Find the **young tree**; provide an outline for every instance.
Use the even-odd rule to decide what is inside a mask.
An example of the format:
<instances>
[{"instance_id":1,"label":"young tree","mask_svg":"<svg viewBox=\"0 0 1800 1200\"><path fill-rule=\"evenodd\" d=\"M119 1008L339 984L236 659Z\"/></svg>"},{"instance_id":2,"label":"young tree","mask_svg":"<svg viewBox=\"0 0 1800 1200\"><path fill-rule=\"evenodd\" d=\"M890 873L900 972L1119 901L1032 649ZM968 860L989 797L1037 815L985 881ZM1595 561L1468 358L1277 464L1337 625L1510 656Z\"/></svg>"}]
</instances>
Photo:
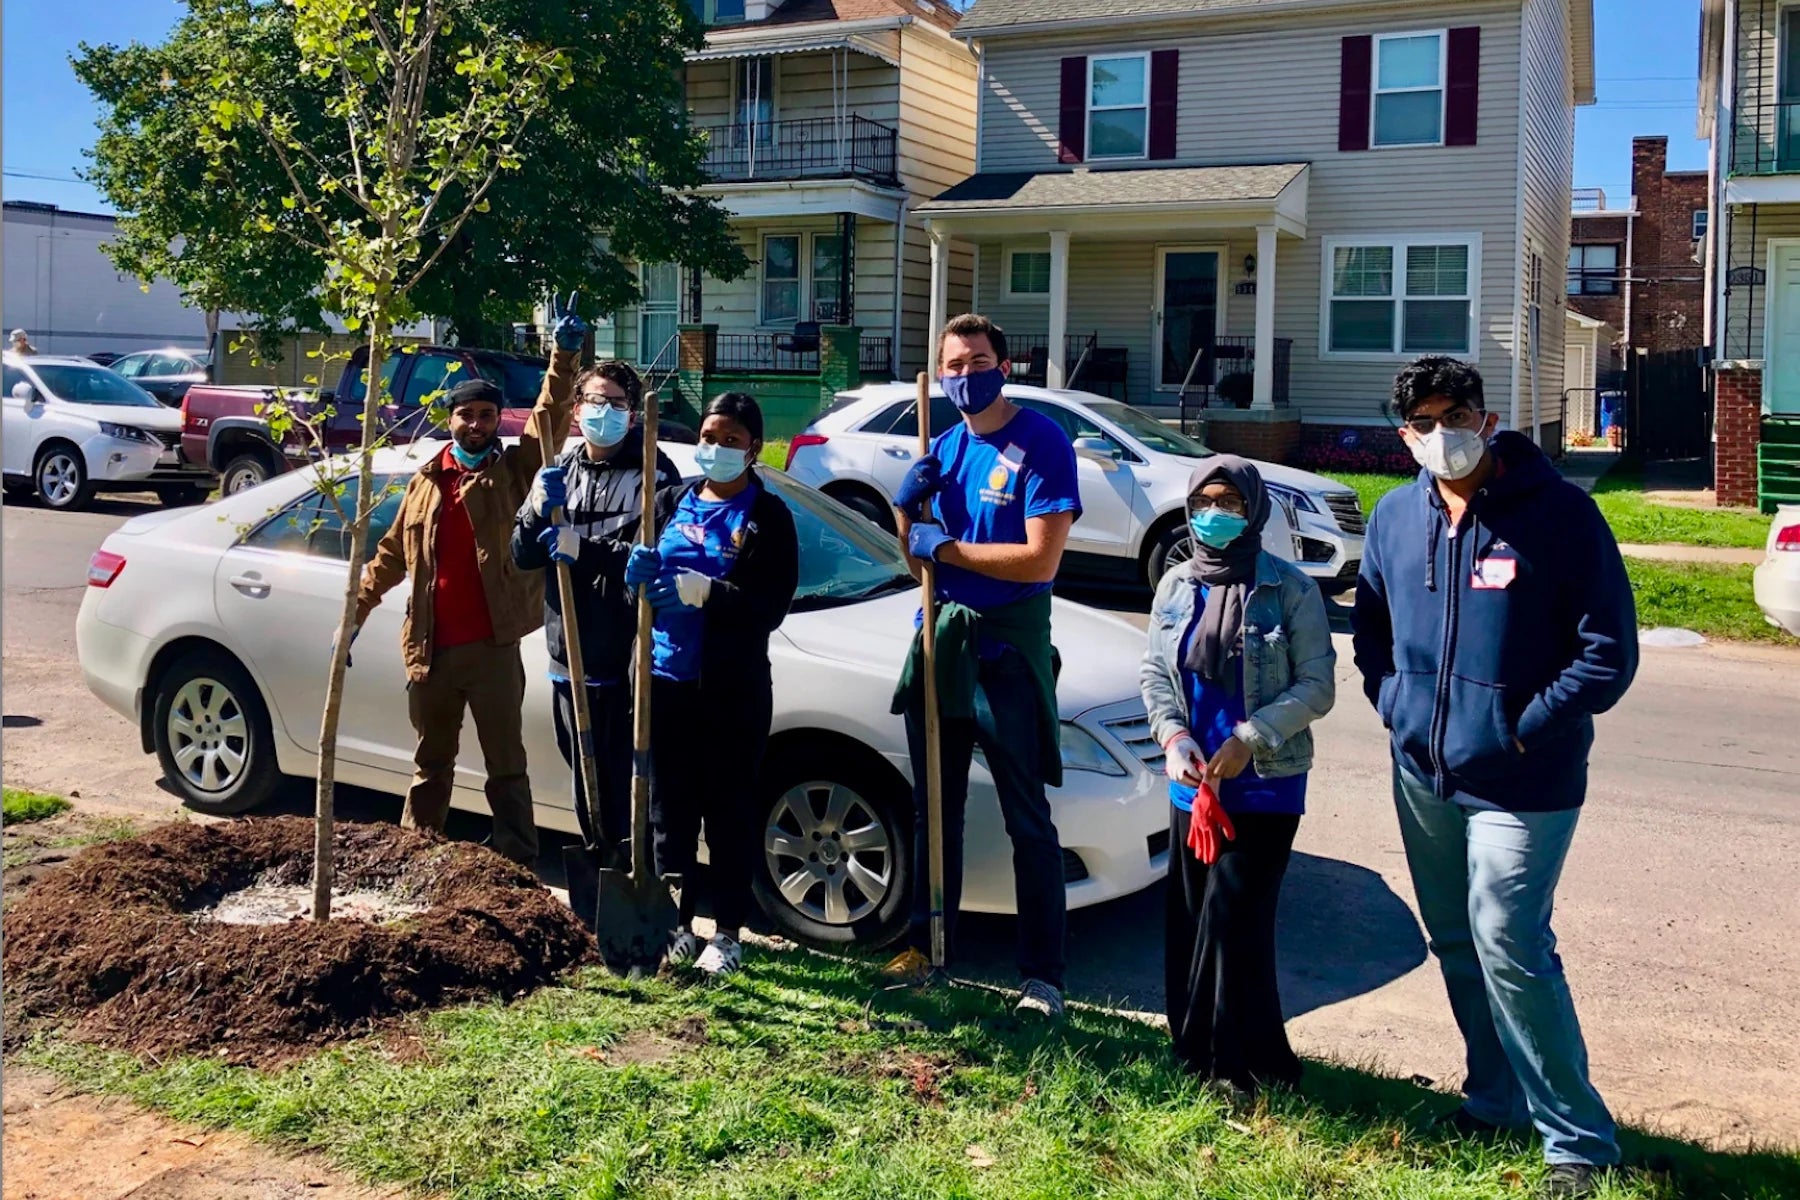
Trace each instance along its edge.
<instances>
[{"instance_id":1,"label":"young tree","mask_svg":"<svg viewBox=\"0 0 1800 1200\"><path fill-rule=\"evenodd\" d=\"M343 474L322 473L320 486L342 507L349 531L349 562L320 731L313 918L328 920L331 902L336 739L358 587L366 557L369 518L377 502L372 459L381 439L382 374L396 322L415 317L414 291L472 217L489 209L488 194L502 174L524 168L517 139L547 112L570 77L569 54L559 47L500 36L473 6L454 6L445 0L285 0L285 6L216 0L208 26L196 34L206 75L190 83L207 91L209 120L198 131L199 145L218 178L229 177L245 158L268 154L280 169L274 184L235 198L251 227L270 243L297 246L319 264L323 306L352 330L366 330L369 352L353 501ZM247 56L273 43L270 24L290 31L298 90L322 93L324 118L340 130L339 137L313 138L287 100L256 88L262 67ZM463 82L461 107L438 116L427 113L427 96L452 75Z\"/></svg>"},{"instance_id":2,"label":"young tree","mask_svg":"<svg viewBox=\"0 0 1800 1200\"><path fill-rule=\"evenodd\" d=\"M497 39L564 48L567 70L554 107L514 132L513 151L530 169L505 172L488 187L489 210L474 213L454 231L429 229L420 242L429 256L447 242L410 296L419 312L448 319L464 345L496 344L506 322L557 287L575 287L601 311L611 311L638 298L631 262L679 262L734 279L749 265L717 202L691 194L704 182L705 141L688 125L682 67L684 51L702 44L704 30L680 0L440 0L439 9L461 25L465 11ZM223 56L234 63L234 101L281 109L295 138L321 157L341 162L350 152L351 128L331 112L338 81L302 70L298 7L262 0L186 0L189 11L162 45L82 46L74 70L101 103L100 133L88 176L125 216L108 250L118 267L143 279L170 278L200 307L254 315L262 331L325 328L320 302L327 277L319 257L297 241L269 239L257 223L269 196L292 190L280 156L267 143L241 138L228 167L201 144L215 121L216 92L208 84ZM428 82L419 110L428 121L456 117L464 111L478 77L445 70ZM332 219L358 219L359 212L343 191L314 197ZM453 179L442 205L460 209L471 185ZM263 352L272 353L279 338L267 336Z\"/></svg>"}]
</instances>

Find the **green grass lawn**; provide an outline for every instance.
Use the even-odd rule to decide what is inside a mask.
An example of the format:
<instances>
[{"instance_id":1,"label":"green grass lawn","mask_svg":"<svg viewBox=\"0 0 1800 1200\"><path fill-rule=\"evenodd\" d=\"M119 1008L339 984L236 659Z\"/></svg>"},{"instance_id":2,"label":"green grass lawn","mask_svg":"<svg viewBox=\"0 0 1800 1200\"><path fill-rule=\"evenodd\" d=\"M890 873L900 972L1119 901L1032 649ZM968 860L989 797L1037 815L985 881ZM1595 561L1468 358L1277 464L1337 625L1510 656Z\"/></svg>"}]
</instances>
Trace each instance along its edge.
<instances>
[{"instance_id":1,"label":"green grass lawn","mask_svg":"<svg viewBox=\"0 0 1800 1200\"><path fill-rule=\"evenodd\" d=\"M1640 625L1646 628L1660 626L1687 628L1714 639L1768 642L1786 645L1800 644L1795 638L1768 623L1754 601L1751 566L1665 562L1627 557L1625 561L1635 595Z\"/></svg>"},{"instance_id":2,"label":"green grass lawn","mask_svg":"<svg viewBox=\"0 0 1800 1200\"><path fill-rule=\"evenodd\" d=\"M70 803L61 797L11 788L4 788L0 793L0 799L3 803L0 815L8 825L39 821L55 816L70 809Z\"/></svg>"},{"instance_id":3,"label":"green grass lawn","mask_svg":"<svg viewBox=\"0 0 1800 1200\"><path fill-rule=\"evenodd\" d=\"M1372 512L1377 502L1390 491L1414 481L1417 474L1340 472L1330 471L1322 474L1355 490L1360 498L1362 510L1365 515Z\"/></svg>"},{"instance_id":4,"label":"green grass lawn","mask_svg":"<svg viewBox=\"0 0 1800 1200\"><path fill-rule=\"evenodd\" d=\"M785 468L789 444L789 439L779 438L770 438L765 441L759 460L762 464L778 469Z\"/></svg>"},{"instance_id":5,"label":"green grass lawn","mask_svg":"<svg viewBox=\"0 0 1800 1200\"><path fill-rule=\"evenodd\" d=\"M1618 540L1623 543L1664 544L1762 549L1766 544L1771 519L1746 510L1690 508L1655 503L1644 497L1642 475L1615 469L1598 482L1592 494Z\"/></svg>"},{"instance_id":6,"label":"green grass lawn","mask_svg":"<svg viewBox=\"0 0 1800 1200\"><path fill-rule=\"evenodd\" d=\"M1160 1030L1122 1018L1076 1010L1060 1029L1014 1022L997 996L968 989L884 996L868 1011L874 972L806 953L753 953L745 975L720 987L658 981L628 984L593 972L509 1006L485 1005L437 1013L406 1028L267 1073L196 1059L153 1064L56 1039L38 1038L16 1056L84 1088L128 1096L190 1122L235 1129L291 1148L314 1147L366 1179L468 1200L630 1196L646 1200L822 1198L1239 1198L1263 1200L1462 1200L1529 1195L1545 1172L1534 1146L1462 1143L1424 1130L1431 1117L1454 1105L1450 1097L1349 1069L1312 1064L1302 1093L1238 1104L1187 1077L1173 1065ZM1791 1153L1724 1154L1631 1133L1625 1143L1634 1167L1604 1190L1606 1200L1671 1200L1678 1196L1772 1200L1800 1195L1800 1158Z\"/></svg>"}]
</instances>

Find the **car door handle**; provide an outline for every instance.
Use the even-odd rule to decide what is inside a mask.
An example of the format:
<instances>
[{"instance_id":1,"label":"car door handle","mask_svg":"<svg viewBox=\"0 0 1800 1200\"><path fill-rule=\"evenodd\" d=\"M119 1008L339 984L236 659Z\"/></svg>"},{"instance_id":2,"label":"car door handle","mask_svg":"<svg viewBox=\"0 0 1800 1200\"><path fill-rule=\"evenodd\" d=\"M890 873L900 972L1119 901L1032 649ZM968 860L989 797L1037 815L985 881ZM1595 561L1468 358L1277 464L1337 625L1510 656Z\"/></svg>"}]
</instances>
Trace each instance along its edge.
<instances>
[{"instance_id":1,"label":"car door handle","mask_svg":"<svg viewBox=\"0 0 1800 1200\"><path fill-rule=\"evenodd\" d=\"M271 585L260 577L252 573L248 573L232 577L229 582L232 586L242 592L255 598L268 594L271 589Z\"/></svg>"},{"instance_id":2,"label":"car door handle","mask_svg":"<svg viewBox=\"0 0 1800 1200\"><path fill-rule=\"evenodd\" d=\"M904 460L912 458L911 451L903 447L887 446L883 451L890 457Z\"/></svg>"}]
</instances>

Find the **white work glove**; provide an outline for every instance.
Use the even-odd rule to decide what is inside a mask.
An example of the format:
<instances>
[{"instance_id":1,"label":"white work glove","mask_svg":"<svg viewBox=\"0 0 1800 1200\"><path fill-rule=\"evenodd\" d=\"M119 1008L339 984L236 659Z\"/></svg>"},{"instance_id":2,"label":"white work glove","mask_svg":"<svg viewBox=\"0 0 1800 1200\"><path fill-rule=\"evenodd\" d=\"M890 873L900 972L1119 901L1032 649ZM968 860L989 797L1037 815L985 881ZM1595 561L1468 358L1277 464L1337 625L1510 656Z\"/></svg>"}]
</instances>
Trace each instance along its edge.
<instances>
[{"instance_id":1,"label":"white work glove","mask_svg":"<svg viewBox=\"0 0 1800 1200\"><path fill-rule=\"evenodd\" d=\"M578 562L580 550L580 537L572 526L560 525L550 527L540 532L539 538L553 561L571 564Z\"/></svg>"},{"instance_id":2,"label":"white work glove","mask_svg":"<svg viewBox=\"0 0 1800 1200\"><path fill-rule=\"evenodd\" d=\"M680 602L686 606L696 608L702 607L708 599L713 579L694 570L682 569L675 574L675 583Z\"/></svg>"},{"instance_id":3,"label":"white work glove","mask_svg":"<svg viewBox=\"0 0 1800 1200\"><path fill-rule=\"evenodd\" d=\"M1185 729L1167 740L1165 747L1166 756L1165 773L1169 779L1189 787L1198 787L1202 781L1206 761L1198 744Z\"/></svg>"}]
</instances>

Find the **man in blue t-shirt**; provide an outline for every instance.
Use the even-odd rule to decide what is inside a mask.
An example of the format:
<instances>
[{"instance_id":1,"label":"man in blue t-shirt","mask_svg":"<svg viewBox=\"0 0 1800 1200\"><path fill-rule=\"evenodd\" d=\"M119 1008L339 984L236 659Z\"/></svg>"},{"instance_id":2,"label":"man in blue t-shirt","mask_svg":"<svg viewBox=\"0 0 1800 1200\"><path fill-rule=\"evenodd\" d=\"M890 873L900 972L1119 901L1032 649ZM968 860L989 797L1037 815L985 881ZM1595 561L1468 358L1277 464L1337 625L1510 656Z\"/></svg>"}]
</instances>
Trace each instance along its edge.
<instances>
[{"instance_id":1,"label":"man in blue t-shirt","mask_svg":"<svg viewBox=\"0 0 1800 1200\"><path fill-rule=\"evenodd\" d=\"M946 937L948 955L961 898L964 816L973 747L980 744L996 786L1013 853L1023 987L1017 1010L1053 1018L1061 1015L1066 914L1062 853L1045 788L1060 783L1054 657L1050 639L1050 592L1073 523L1081 514L1074 449L1064 432L1047 417L1011 404L1001 393L1010 367L1003 331L985 317L969 314L950 320L939 337L940 384L962 416L911 469L896 498L901 536L916 575L926 559L936 561L939 659L962 653L976 657L974 672L939 669ZM909 686L919 673L916 647L895 704L905 714L915 783L914 902L908 948L887 967L896 978L916 978L928 968L930 894L922 688ZM963 696L943 685L947 674L973 683ZM966 646L947 635L973 630Z\"/></svg>"}]
</instances>

